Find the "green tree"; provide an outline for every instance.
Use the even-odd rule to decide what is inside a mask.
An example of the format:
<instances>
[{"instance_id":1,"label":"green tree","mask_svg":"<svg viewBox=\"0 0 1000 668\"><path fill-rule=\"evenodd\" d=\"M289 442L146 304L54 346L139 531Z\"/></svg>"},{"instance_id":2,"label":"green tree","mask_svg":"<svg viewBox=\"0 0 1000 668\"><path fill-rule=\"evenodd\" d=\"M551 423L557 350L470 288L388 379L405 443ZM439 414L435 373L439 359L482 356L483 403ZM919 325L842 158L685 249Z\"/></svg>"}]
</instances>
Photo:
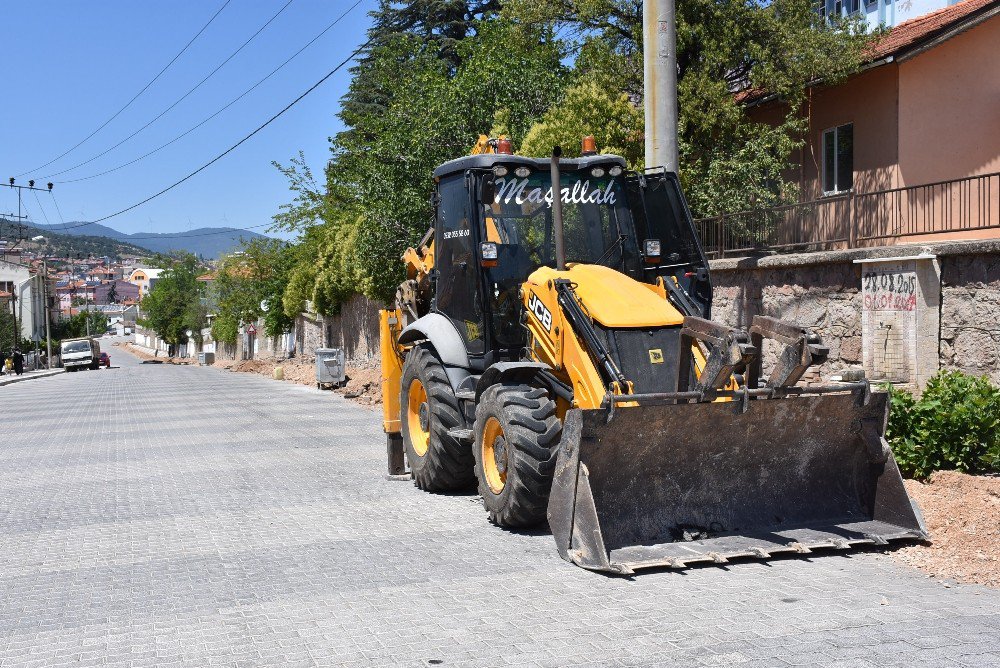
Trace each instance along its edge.
<instances>
[{"instance_id":1,"label":"green tree","mask_svg":"<svg viewBox=\"0 0 1000 668\"><path fill-rule=\"evenodd\" d=\"M213 336L219 340L234 342L238 324L255 322L260 316L264 317L264 333L268 336L276 336L290 330L293 320L285 314L283 299L295 258L294 250L285 242L273 239L256 239L244 245L241 251L224 259L216 273L214 284L217 314L213 327Z\"/></svg>"},{"instance_id":2,"label":"green tree","mask_svg":"<svg viewBox=\"0 0 1000 668\"><path fill-rule=\"evenodd\" d=\"M817 81L834 82L858 70L871 35L866 34L860 18L823 20L814 10L812 0L775 0L766 4L750 0L688 0L677 4L677 41L680 173L695 214L704 216L777 203L795 196L795 184L785 179L793 149L801 144L804 130L803 109L809 86ZM508 0L504 12L517 21L558 26L566 38L577 78L595 82L599 90L623 94L638 107L643 95L642 60L642 0ZM785 102L786 116L777 127L751 121L740 101L739 91L761 91L772 93ZM538 132L550 140L567 135L551 128L566 123L562 118L574 118L599 138L577 103L564 101L564 117L547 116ZM593 104L612 126L632 127L639 120L632 111L597 98ZM632 146L622 146L612 137L607 145L627 156L632 166L641 166L635 156L642 155L644 139L641 131L625 135ZM533 142L529 148L537 154L544 148Z\"/></svg>"},{"instance_id":3,"label":"green tree","mask_svg":"<svg viewBox=\"0 0 1000 668\"><path fill-rule=\"evenodd\" d=\"M195 256L189 253L180 255L174 259L159 257L156 263L166 267L149 292L140 302L141 319L140 324L150 328L166 343L174 345L186 343L188 339L185 331L192 330L196 339L200 337L200 332L206 321L206 310L201 300L202 290L196 278L204 272Z\"/></svg>"}]
</instances>

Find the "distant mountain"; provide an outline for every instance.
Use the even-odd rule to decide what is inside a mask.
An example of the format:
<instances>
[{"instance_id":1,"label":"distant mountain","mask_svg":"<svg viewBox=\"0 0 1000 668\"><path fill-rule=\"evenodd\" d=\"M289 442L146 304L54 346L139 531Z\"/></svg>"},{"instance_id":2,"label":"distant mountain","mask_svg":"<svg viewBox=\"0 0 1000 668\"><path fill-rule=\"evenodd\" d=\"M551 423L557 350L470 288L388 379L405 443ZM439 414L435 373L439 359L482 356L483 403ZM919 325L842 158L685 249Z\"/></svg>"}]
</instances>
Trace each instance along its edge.
<instances>
[{"instance_id":1,"label":"distant mountain","mask_svg":"<svg viewBox=\"0 0 1000 668\"><path fill-rule=\"evenodd\" d=\"M109 227L94 223L70 222L65 225L56 225L34 224L33 226L48 233L77 236L103 237L139 246L155 252L164 253L177 250L190 252L205 258L216 258L239 248L244 240L250 241L265 236L254 232L227 227L215 228L200 228L178 233L144 233L126 234Z\"/></svg>"},{"instance_id":2,"label":"distant mountain","mask_svg":"<svg viewBox=\"0 0 1000 668\"><path fill-rule=\"evenodd\" d=\"M154 251L138 245L102 236L60 234L48 229L38 229L38 232L45 236L46 242L35 243L26 238L16 245L24 250L43 251L49 254L63 257L88 256L101 257L106 256L116 259L124 257L139 257L152 255ZM0 238L7 240L11 244L21 236L9 234L9 221L0 218ZM38 226L42 228L50 228L54 226Z\"/></svg>"}]
</instances>

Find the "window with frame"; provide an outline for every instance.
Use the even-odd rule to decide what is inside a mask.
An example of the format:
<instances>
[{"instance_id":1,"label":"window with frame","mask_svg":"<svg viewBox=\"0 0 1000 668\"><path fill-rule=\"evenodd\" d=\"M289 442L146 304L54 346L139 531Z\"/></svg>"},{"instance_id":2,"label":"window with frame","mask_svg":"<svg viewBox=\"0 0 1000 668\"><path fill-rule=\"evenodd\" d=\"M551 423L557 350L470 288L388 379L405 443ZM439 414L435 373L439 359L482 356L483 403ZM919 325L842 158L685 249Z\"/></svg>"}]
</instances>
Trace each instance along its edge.
<instances>
[{"instance_id":1,"label":"window with frame","mask_svg":"<svg viewBox=\"0 0 1000 668\"><path fill-rule=\"evenodd\" d=\"M822 174L824 194L837 194L850 190L853 186L853 122L825 130L822 135L823 174Z\"/></svg>"}]
</instances>

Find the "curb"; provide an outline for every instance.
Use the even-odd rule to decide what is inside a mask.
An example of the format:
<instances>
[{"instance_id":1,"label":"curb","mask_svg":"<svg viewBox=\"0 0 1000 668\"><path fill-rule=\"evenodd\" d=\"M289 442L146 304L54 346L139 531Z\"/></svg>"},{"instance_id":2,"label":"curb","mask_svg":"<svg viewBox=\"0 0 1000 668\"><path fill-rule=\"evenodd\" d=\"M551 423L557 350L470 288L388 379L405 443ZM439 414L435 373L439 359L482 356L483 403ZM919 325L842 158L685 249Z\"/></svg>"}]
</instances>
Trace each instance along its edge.
<instances>
[{"instance_id":1,"label":"curb","mask_svg":"<svg viewBox=\"0 0 1000 668\"><path fill-rule=\"evenodd\" d=\"M15 376L10 378L4 377L0 377L0 386L2 386L30 380L45 378L65 373L65 369L54 369L39 373L33 373L30 375Z\"/></svg>"}]
</instances>

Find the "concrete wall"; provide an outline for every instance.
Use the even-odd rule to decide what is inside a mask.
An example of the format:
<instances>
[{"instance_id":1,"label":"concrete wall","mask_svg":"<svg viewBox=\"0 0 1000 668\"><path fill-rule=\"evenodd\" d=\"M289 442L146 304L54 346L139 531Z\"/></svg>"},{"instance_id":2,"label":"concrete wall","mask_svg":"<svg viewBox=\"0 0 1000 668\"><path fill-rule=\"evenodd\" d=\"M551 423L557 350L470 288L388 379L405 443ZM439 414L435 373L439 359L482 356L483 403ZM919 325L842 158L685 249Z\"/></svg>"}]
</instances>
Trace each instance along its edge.
<instances>
[{"instance_id":1,"label":"concrete wall","mask_svg":"<svg viewBox=\"0 0 1000 668\"><path fill-rule=\"evenodd\" d=\"M862 286L863 275L873 266L888 267L916 274L915 305L911 329L906 331L912 346L904 363L910 385L919 386L942 366L985 375L1000 384L1000 242L993 240L974 242L950 242L920 246L913 245L754 258L736 258L711 261L715 291L714 320L736 327L748 327L757 313L782 318L814 329L830 348L830 359L820 370L819 377L827 377L846 367L872 368L874 362L865 355L866 337L870 358L872 344L898 346L899 341L889 339L871 340L881 331L875 321L865 330L865 293ZM765 369L772 365L778 348L772 344L765 347ZM871 259L908 258L901 261L871 264ZM921 255L934 255L934 259L914 259Z\"/></svg>"},{"instance_id":2,"label":"concrete wall","mask_svg":"<svg viewBox=\"0 0 1000 668\"><path fill-rule=\"evenodd\" d=\"M925 52L899 64L899 163L902 185L914 185L1000 171L1000 67L997 62L1000 45L1000 18L995 17Z\"/></svg>"}]
</instances>

